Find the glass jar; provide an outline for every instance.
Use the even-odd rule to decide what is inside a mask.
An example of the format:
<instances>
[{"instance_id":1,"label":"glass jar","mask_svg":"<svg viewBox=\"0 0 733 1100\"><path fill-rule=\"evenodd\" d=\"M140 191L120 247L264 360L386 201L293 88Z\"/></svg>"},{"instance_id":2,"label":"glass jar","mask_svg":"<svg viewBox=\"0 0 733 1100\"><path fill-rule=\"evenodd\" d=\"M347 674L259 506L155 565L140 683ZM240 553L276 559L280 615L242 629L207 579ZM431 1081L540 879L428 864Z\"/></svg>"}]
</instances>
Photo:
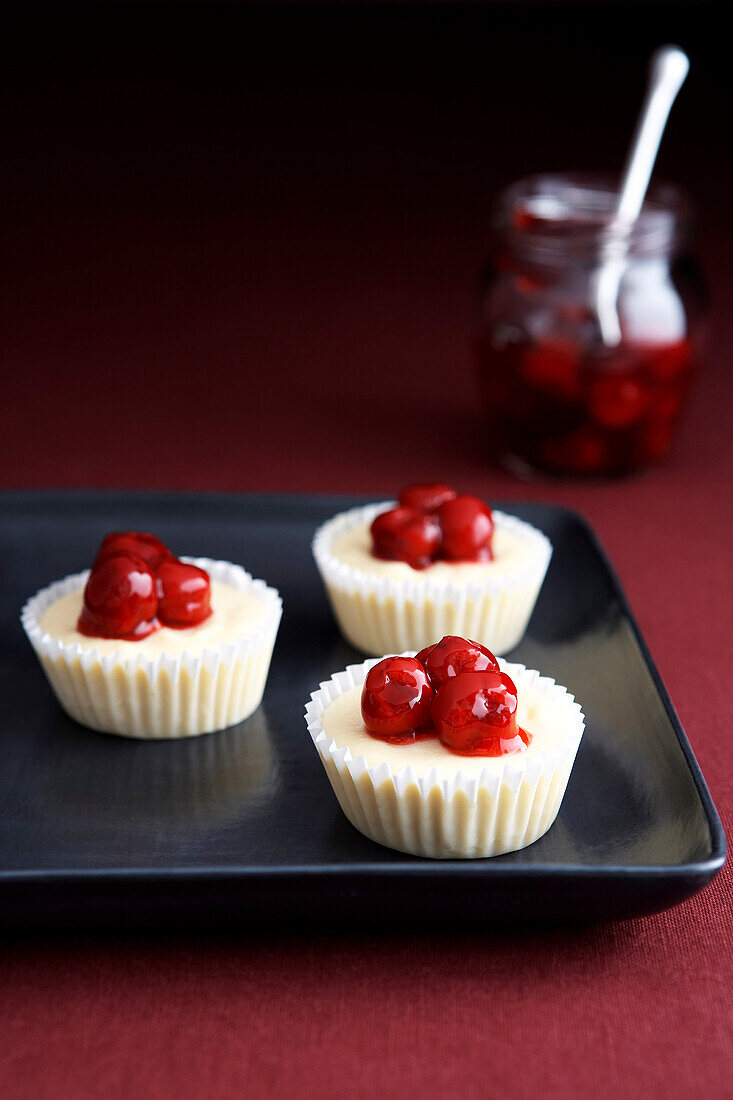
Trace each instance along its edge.
<instances>
[{"instance_id":1,"label":"glass jar","mask_svg":"<svg viewBox=\"0 0 733 1100\"><path fill-rule=\"evenodd\" d=\"M479 380L489 425L488 437L493 454L516 472L545 471L558 474L619 475L650 465L666 456L699 360L704 292L702 277L689 250L690 211L677 189L667 186L652 188L638 220L624 232L613 219L617 188L610 179L577 175L546 175L523 180L503 192L494 217L494 253L483 285L477 356Z\"/></svg>"}]
</instances>

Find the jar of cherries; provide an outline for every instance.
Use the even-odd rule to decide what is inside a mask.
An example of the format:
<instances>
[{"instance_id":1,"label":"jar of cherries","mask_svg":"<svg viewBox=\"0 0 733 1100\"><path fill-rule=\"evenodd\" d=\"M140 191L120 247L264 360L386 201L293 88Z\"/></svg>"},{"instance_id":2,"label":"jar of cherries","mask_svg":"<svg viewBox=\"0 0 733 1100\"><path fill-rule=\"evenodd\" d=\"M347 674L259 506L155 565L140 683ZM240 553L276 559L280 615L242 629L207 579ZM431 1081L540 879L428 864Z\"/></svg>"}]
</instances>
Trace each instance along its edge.
<instances>
[{"instance_id":1,"label":"jar of cherries","mask_svg":"<svg viewBox=\"0 0 733 1100\"><path fill-rule=\"evenodd\" d=\"M546 175L522 180L501 194L495 216L494 252L483 284L477 350L479 381L490 428L487 437L497 458L518 472L544 471L557 474L619 475L650 465L666 456L699 361L704 294L704 282L690 250L690 211L678 190L668 186L652 187L638 220L624 230L615 220L616 189L607 178L576 175Z\"/></svg>"}]
</instances>

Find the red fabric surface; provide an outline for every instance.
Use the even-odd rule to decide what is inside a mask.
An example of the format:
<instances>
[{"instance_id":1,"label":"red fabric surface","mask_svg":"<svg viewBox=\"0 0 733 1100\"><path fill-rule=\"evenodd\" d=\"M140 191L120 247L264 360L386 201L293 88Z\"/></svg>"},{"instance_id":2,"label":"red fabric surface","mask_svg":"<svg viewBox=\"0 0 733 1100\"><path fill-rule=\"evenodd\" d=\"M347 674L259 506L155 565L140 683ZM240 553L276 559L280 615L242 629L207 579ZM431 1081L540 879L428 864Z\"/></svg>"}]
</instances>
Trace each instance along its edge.
<instances>
[{"instance_id":1,"label":"red fabric surface","mask_svg":"<svg viewBox=\"0 0 733 1100\"><path fill-rule=\"evenodd\" d=\"M518 482L487 464L469 364L472 298L490 189L529 169L571 162L552 145L568 107L541 50L533 58L549 100L546 115L490 116L483 81L432 84L357 73L339 102L325 77L302 89L257 77L257 110L242 120L225 84L206 85L194 65L190 89L172 63L166 79L115 68L53 70L45 83L14 85L23 114L6 137L8 191L14 215L4 226L6 390L0 408L2 486L142 486L189 489L369 492L381 498L416 477L437 477L493 499L521 498L566 504L587 514L612 557L729 832L733 754L730 676L733 544L730 238L718 228L728 197L714 139L697 138L700 99L680 104L680 145L696 142L694 163L682 154L667 161L668 172L705 191L702 245L715 294L710 354L671 460L649 475L616 483ZM704 893L671 911L649 918L578 930L499 931L355 936L340 928L282 937L133 940L19 940L0 947L0 1090L7 1099L76 1098L455 1096L728 1098L733 1095L732 874L727 866ZM614 58L574 57L585 82L600 63L617 79ZM621 151L630 112L605 134ZM590 168L616 156L588 143ZM474 138L491 116L493 145ZM592 126L578 121L581 138L592 139ZM511 141L521 116L523 142Z\"/></svg>"}]
</instances>

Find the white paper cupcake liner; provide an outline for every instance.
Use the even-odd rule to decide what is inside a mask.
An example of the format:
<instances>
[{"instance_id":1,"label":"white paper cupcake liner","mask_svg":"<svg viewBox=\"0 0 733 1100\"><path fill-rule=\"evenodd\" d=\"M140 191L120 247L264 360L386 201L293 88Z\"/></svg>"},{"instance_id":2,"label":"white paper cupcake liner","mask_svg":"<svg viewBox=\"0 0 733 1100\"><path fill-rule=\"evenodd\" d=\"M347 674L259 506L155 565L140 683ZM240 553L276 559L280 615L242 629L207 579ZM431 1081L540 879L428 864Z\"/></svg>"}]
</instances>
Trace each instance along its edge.
<instances>
[{"instance_id":1,"label":"white paper cupcake liner","mask_svg":"<svg viewBox=\"0 0 733 1100\"><path fill-rule=\"evenodd\" d=\"M341 632L354 647L365 653L375 655L411 649L417 651L446 635L453 634L478 640L498 655L510 651L524 635L552 556L552 545L544 534L525 521L498 511L493 512L495 524L520 536L532 555L513 571L487 577L479 582L461 583L431 579L430 574L417 571L413 580L397 580L354 568L331 553L334 536L354 527L371 524L376 515L393 506L395 502L382 502L341 512L316 530L312 547L315 559Z\"/></svg>"},{"instance_id":2,"label":"white paper cupcake liner","mask_svg":"<svg viewBox=\"0 0 733 1100\"><path fill-rule=\"evenodd\" d=\"M378 662L373 659L339 672L313 692L306 708L306 723L337 798L348 820L364 835L384 846L413 855L442 859L488 857L524 848L542 836L553 824L560 807L586 722L580 706L564 687L524 666L500 661L501 668L513 678L519 693L531 686L557 710L557 721L562 723L563 737L553 748L510 754L482 770L478 777L459 770L443 775L437 767L420 777L411 764L394 773L387 762L371 767L363 756L353 757L349 747L341 747L324 732L321 719L325 708L346 690L363 683L369 669Z\"/></svg>"},{"instance_id":3,"label":"white paper cupcake liner","mask_svg":"<svg viewBox=\"0 0 733 1100\"><path fill-rule=\"evenodd\" d=\"M71 591L85 586L89 571L69 576L37 592L22 609L21 622L61 706L73 719L95 730L137 738L173 738L199 735L232 726L246 719L261 702L282 611L282 601L277 591L233 563L188 557L182 559L205 569L213 579L248 592L262 602L266 615L256 629L230 642L199 653L159 654L151 658L133 647L102 656L97 649L76 643L65 644L39 627L45 608Z\"/></svg>"}]
</instances>

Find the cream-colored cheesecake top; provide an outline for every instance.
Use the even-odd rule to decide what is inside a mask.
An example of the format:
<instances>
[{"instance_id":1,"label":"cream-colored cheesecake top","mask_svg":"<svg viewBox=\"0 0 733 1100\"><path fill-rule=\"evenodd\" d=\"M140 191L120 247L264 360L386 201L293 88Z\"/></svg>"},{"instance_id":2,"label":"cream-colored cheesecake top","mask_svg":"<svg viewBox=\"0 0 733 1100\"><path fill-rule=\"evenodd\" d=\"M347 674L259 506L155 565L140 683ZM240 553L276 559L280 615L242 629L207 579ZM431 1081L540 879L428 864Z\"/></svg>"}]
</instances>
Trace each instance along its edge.
<instances>
[{"instance_id":1,"label":"cream-colored cheesecake top","mask_svg":"<svg viewBox=\"0 0 733 1100\"><path fill-rule=\"evenodd\" d=\"M200 655L205 649L215 649L224 644L231 644L255 631L265 621L266 611L263 601L248 591L211 578L211 598L212 614L203 624L181 630L163 627L140 641L88 637L76 631L76 624L83 605L83 586L68 593L50 605L41 616L39 627L64 644L77 644L84 650L94 649L104 656L114 653L132 657L141 652L150 659L164 653L175 657L184 652Z\"/></svg>"},{"instance_id":2,"label":"cream-colored cheesecake top","mask_svg":"<svg viewBox=\"0 0 733 1100\"><path fill-rule=\"evenodd\" d=\"M342 693L326 707L321 717L321 725L324 732L339 748L348 747L353 757L363 756L371 768L386 762L394 774L411 764L420 777L435 767L446 776L459 771L475 778L486 768L500 772L512 757L462 756L450 752L436 737L406 745L393 745L372 737L365 730L361 714L361 684ZM525 683L518 676L515 680L518 694L518 724L533 735L529 746L516 756L522 757L553 749L578 730L569 696L547 697L530 683Z\"/></svg>"},{"instance_id":3,"label":"cream-colored cheesecake top","mask_svg":"<svg viewBox=\"0 0 733 1100\"><path fill-rule=\"evenodd\" d=\"M536 551L521 534L502 526L497 522L492 538L492 551L494 556L492 562L436 562L422 570L415 570L405 562L380 560L373 555L370 528L368 524L360 524L340 532L334 536L330 549L333 556L348 565L363 572L390 578L396 581L430 582L480 583L522 570L527 564L536 558Z\"/></svg>"}]
</instances>

